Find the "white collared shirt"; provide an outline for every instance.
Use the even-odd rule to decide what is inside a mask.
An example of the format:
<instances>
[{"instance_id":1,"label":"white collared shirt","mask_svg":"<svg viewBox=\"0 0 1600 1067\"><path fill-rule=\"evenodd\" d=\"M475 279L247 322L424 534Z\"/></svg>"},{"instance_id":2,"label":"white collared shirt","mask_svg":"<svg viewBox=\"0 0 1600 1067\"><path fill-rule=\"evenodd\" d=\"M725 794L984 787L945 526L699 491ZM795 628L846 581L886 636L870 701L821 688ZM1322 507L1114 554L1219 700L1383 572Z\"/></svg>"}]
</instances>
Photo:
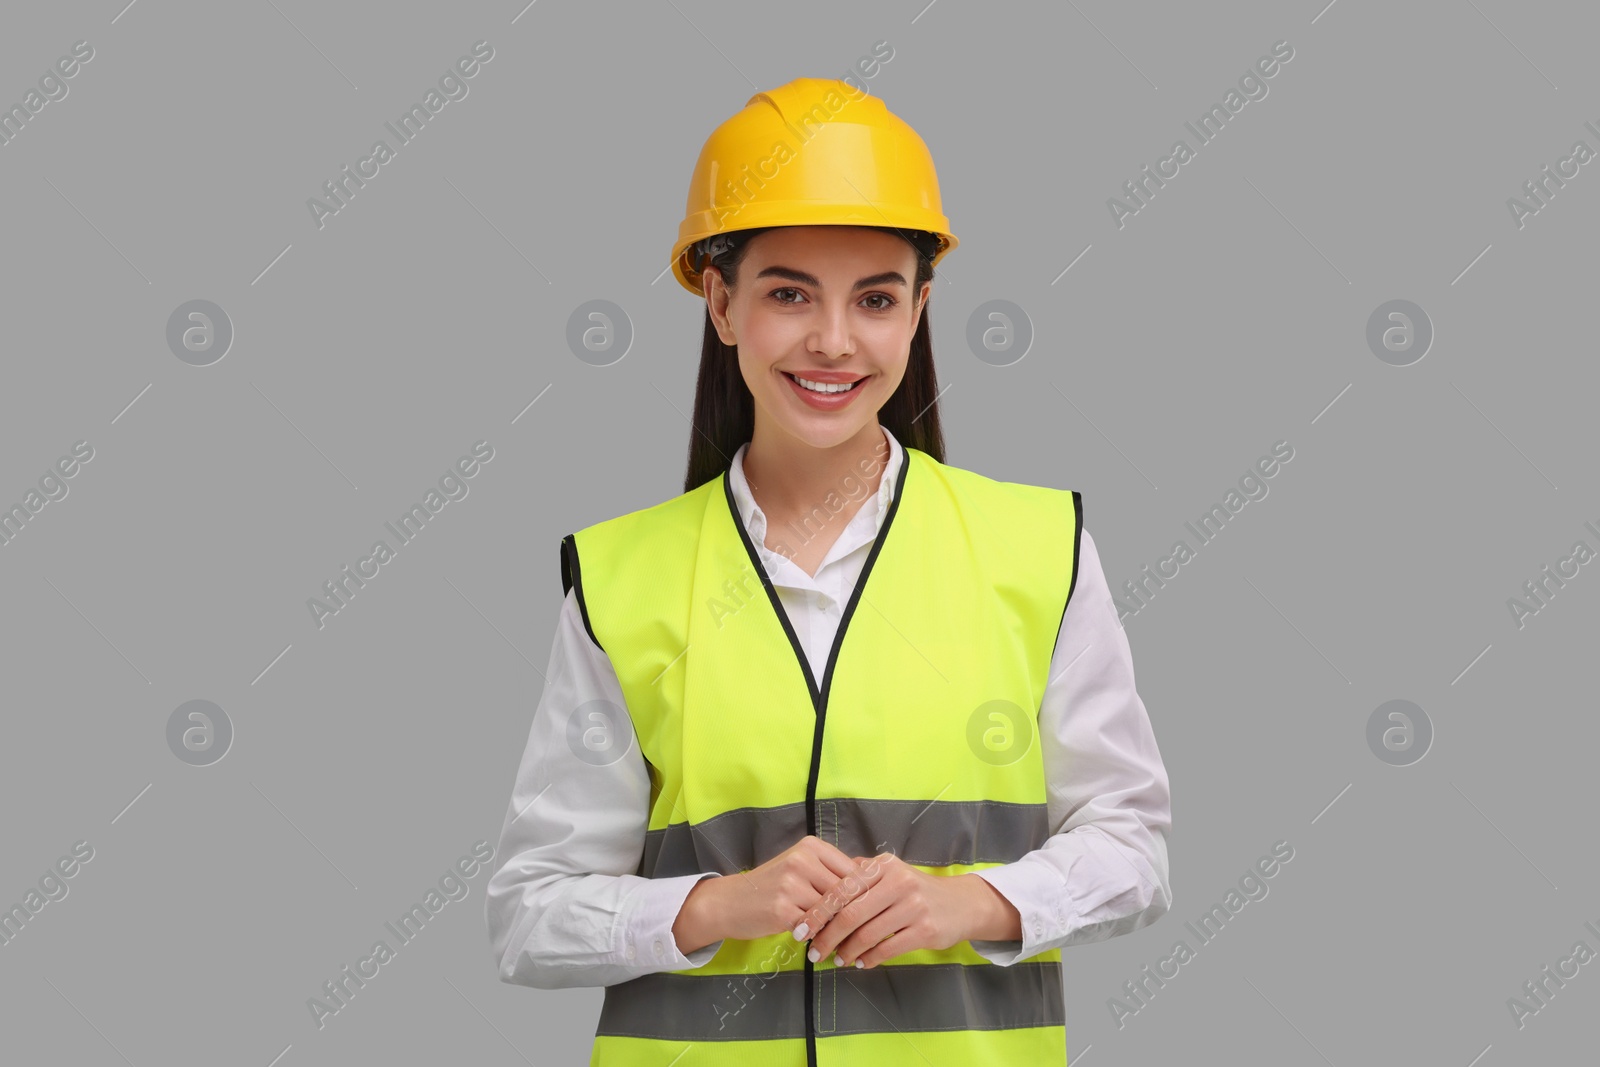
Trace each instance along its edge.
<instances>
[{"instance_id":1,"label":"white collared shirt","mask_svg":"<svg viewBox=\"0 0 1600 1067\"><path fill-rule=\"evenodd\" d=\"M561 608L544 689L536 709L496 852L502 864L486 884L485 913L501 981L543 988L611 985L650 973L704 966L721 946L721 940L684 955L671 932L685 897L704 873L654 879L636 875L646 836L651 781L636 742L617 760L602 767L578 758L568 745L568 721L581 704L598 698L627 707L609 657L589 638L572 592ZM1003 967L1047 950L1108 939L1150 924L1171 908L1166 838L1171 824L1169 782L1144 705L1135 689L1131 652L1092 540L1081 530L1076 587L1065 611L1037 721L1048 783L1049 840L1016 861L975 871L1019 910L1022 940L971 942L975 952ZM887 512L905 450L885 428L891 453L877 493L866 498L812 576L765 544L768 525L743 476L744 444L732 459L728 480L740 516L819 681L841 617ZM798 549L797 531L780 531L773 540Z\"/></svg>"}]
</instances>

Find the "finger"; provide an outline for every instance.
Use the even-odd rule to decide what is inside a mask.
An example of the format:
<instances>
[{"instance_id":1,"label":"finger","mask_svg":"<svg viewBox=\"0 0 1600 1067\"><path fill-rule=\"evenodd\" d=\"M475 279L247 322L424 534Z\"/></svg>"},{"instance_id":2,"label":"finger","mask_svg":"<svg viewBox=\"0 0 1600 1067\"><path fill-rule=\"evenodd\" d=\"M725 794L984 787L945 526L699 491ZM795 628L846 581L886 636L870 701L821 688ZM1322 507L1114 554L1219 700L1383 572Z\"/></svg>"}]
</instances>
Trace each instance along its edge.
<instances>
[{"instance_id":1,"label":"finger","mask_svg":"<svg viewBox=\"0 0 1600 1067\"><path fill-rule=\"evenodd\" d=\"M857 898L881 878L881 874L868 876L859 865L842 878L835 878L830 870L823 875L826 884L819 888L816 899L809 903L799 925L793 926L792 930L799 930L803 924L805 932L797 935L797 939L814 938L820 930L836 916L840 910Z\"/></svg>"},{"instance_id":2,"label":"finger","mask_svg":"<svg viewBox=\"0 0 1600 1067\"><path fill-rule=\"evenodd\" d=\"M816 906L808 911L805 921L815 948L819 935L824 936L830 946L839 943L856 927L900 897L901 889L885 886L886 897L876 897L866 913L852 912L842 924L833 918L846 906L880 884L899 860L891 851L868 857L854 857L858 866L857 873L844 879ZM831 922L834 929L825 934ZM825 954L829 949L825 945L821 951Z\"/></svg>"},{"instance_id":3,"label":"finger","mask_svg":"<svg viewBox=\"0 0 1600 1067\"><path fill-rule=\"evenodd\" d=\"M806 907L806 913L789 926L797 941L814 938L818 932L842 907L881 881L884 875L899 860L892 851L881 852L869 857L850 857L820 838L808 837L803 840L822 867L809 867L808 871L819 898Z\"/></svg>"},{"instance_id":4,"label":"finger","mask_svg":"<svg viewBox=\"0 0 1600 1067\"><path fill-rule=\"evenodd\" d=\"M926 946L916 943L908 926L878 942L856 958L853 965L847 961L847 965L869 969L885 961Z\"/></svg>"},{"instance_id":5,"label":"finger","mask_svg":"<svg viewBox=\"0 0 1600 1067\"><path fill-rule=\"evenodd\" d=\"M829 869L818 866L812 874L814 894L801 904L802 910L790 924L791 933L797 941L811 939L847 904L860 892L860 875L853 874L837 879Z\"/></svg>"},{"instance_id":6,"label":"finger","mask_svg":"<svg viewBox=\"0 0 1600 1067\"><path fill-rule=\"evenodd\" d=\"M807 861L801 869L816 895L812 900L801 902L806 911L789 926L797 941L809 938L845 904L878 877L867 878L857 861L834 846L813 835L802 839Z\"/></svg>"},{"instance_id":7,"label":"finger","mask_svg":"<svg viewBox=\"0 0 1600 1067\"><path fill-rule=\"evenodd\" d=\"M890 869L890 864L894 858L891 853L868 857L851 857L855 864L854 869L838 881L835 889L849 899L854 897L878 884Z\"/></svg>"},{"instance_id":8,"label":"finger","mask_svg":"<svg viewBox=\"0 0 1600 1067\"><path fill-rule=\"evenodd\" d=\"M846 936L840 939L833 950L835 964L844 967L852 966L880 942L899 933L910 925L910 916L901 899L897 899L889 906L882 909L870 919L860 923ZM896 951L908 951L902 947Z\"/></svg>"},{"instance_id":9,"label":"finger","mask_svg":"<svg viewBox=\"0 0 1600 1067\"><path fill-rule=\"evenodd\" d=\"M880 885L864 892L841 908L812 934L811 951L817 953L812 962L817 962L835 952L836 948L862 926L868 923L896 902L897 894L887 891L887 887Z\"/></svg>"},{"instance_id":10,"label":"finger","mask_svg":"<svg viewBox=\"0 0 1600 1067\"><path fill-rule=\"evenodd\" d=\"M829 871L835 876L834 880L845 877L857 869L857 861L832 844L814 835L801 839L808 851ZM827 885L818 888L825 890Z\"/></svg>"},{"instance_id":11,"label":"finger","mask_svg":"<svg viewBox=\"0 0 1600 1067\"><path fill-rule=\"evenodd\" d=\"M862 872L866 879L867 888L877 884L899 859L891 852L886 852L867 857L854 857L857 862L858 869Z\"/></svg>"},{"instance_id":12,"label":"finger","mask_svg":"<svg viewBox=\"0 0 1600 1067\"><path fill-rule=\"evenodd\" d=\"M813 906L815 917L809 920L813 933L841 908L866 891L879 884L890 867L888 861L893 859L892 854L880 855L870 857L852 857L856 868L823 891L823 899Z\"/></svg>"}]
</instances>

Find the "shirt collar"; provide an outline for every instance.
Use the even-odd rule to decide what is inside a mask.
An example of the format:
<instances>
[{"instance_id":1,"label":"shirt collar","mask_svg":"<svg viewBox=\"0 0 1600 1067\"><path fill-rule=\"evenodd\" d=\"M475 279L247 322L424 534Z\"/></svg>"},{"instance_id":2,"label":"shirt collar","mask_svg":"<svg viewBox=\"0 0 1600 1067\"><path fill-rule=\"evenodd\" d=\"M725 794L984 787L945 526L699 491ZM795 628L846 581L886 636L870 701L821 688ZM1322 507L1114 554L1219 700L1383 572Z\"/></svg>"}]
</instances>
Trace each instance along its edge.
<instances>
[{"instance_id":1,"label":"shirt collar","mask_svg":"<svg viewBox=\"0 0 1600 1067\"><path fill-rule=\"evenodd\" d=\"M772 554L765 546L767 527L765 515L754 500L743 471L743 460L748 447L748 441L740 446L732 459L728 475L730 488L742 522L752 541L762 553L764 558ZM880 531L891 502L900 467L904 461L904 450L894 436L880 424L880 428L889 446L889 458L881 477L878 492L874 498L866 500L852 522L859 521L863 512L871 512L873 519L874 538ZM841 485L837 491L841 497L849 498L848 488Z\"/></svg>"}]
</instances>

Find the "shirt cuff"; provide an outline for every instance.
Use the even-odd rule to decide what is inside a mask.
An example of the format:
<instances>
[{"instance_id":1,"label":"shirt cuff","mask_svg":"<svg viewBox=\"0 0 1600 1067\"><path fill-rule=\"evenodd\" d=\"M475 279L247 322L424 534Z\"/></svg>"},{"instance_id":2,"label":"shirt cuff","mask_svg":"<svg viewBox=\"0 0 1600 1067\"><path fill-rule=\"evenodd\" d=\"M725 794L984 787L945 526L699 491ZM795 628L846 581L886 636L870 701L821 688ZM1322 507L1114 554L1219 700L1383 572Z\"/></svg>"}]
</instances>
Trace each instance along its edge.
<instances>
[{"instance_id":1,"label":"shirt cuff","mask_svg":"<svg viewBox=\"0 0 1600 1067\"><path fill-rule=\"evenodd\" d=\"M992 963L1007 966L1038 954L1042 945L1065 936L1071 927L1071 913L1067 888L1058 871L1047 865L1018 861L973 872L987 881L1019 911L1023 937L1019 940L970 940L973 949Z\"/></svg>"},{"instance_id":2,"label":"shirt cuff","mask_svg":"<svg viewBox=\"0 0 1600 1067\"><path fill-rule=\"evenodd\" d=\"M679 950L672 928L690 891L702 878L719 876L714 871L695 874L647 880L639 891L632 916L623 926L624 943L621 949L621 963L631 967L652 967L660 972L702 967L711 960L724 942L719 940L686 955Z\"/></svg>"}]
</instances>

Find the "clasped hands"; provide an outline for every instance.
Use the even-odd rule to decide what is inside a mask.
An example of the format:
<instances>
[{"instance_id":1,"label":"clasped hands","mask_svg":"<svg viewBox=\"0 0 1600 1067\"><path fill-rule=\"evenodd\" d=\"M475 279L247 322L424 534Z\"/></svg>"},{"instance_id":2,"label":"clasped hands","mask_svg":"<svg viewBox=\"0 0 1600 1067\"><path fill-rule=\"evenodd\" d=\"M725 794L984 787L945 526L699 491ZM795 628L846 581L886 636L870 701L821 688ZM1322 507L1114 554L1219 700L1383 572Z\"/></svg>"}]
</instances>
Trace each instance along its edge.
<instances>
[{"instance_id":1,"label":"clasped hands","mask_svg":"<svg viewBox=\"0 0 1600 1067\"><path fill-rule=\"evenodd\" d=\"M890 851L866 857L852 857L814 835L808 835L774 858L740 875L700 880L689 894L672 931L685 954L722 938L754 939L787 930L798 940L811 940L808 956L814 963L833 955L838 966L869 967L916 949L944 949L973 938L1000 940L1020 938L1020 918L1015 908L985 880L974 874L935 877L901 860Z\"/></svg>"}]
</instances>

